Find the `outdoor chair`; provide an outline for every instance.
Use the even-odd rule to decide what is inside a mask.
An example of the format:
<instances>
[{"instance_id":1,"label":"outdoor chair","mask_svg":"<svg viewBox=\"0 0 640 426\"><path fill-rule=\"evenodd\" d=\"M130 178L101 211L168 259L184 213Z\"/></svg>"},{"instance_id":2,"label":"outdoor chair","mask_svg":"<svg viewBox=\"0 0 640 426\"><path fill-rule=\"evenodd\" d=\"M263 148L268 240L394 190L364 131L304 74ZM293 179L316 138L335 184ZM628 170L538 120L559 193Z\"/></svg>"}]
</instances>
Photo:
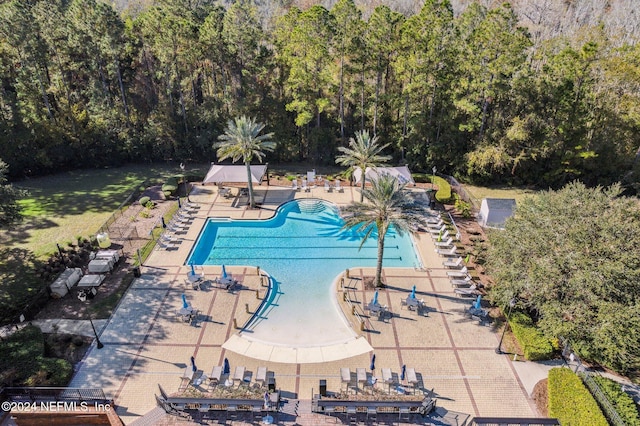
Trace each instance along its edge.
<instances>
[{"instance_id":1,"label":"outdoor chair","mask_svg":"<svg viewBox=\"0 0 640 426\"><path fill-rule=\"evenodd\" d=\"M448 230L441 231L441 230L437 232L430 232L431 236L435 241L436 239L436 243L447 240L447 239L452 238Z\"/></svg>"},{"instance_id":2,"label":"outdoor chair","mask_svg":"<svg viewBox=\"0 0 640 426\"><path fill-rule=\"evenodd\" d=\"M442 240L443 241L437 241L434 243L437 248L448 248L455 247L454 244L453 239L450 237L447 238Z\"/></svg>"},{"instance_id":3,"label":"outdoor chair","mask_svg":"<svg viewBox=\"0 0 640 426\"><path fill-rule=\"evenodd\" d=\"M437 254L441 255L442 256L457 256L457 246L456 248L455 246L448 249L436 249Z\"/></svg>"},{"instance_id":4,"label":"outdoor chair","mask_svg":"<svg viewBox=\"0 0 640 426\"><path fill-rule=\"evenodd\" d=\"M440 218L439 218L434 222L429 222L427 219L427 227L431 230L435 229L439 229L446 225L444 221Z\"/></svg>"},{"instance_id":5,"label":"outdoor chair","mask_svg":"<svg viewBox=\"0 0 640 426\"><path fill-rule=\"evenodd\" d=\"M431 228L429 229L429 233L433 236L437 237L440 235L444 235L444 234L447 230L447 229L446 225L443 224L439 227L435 228Z\"/></svg>"},{"instance_id":6,"label":"outdoor chair","mask_svg":"<svg viewBox=\"0 0 640 426\"><path fill-rule=\"evenodd\" d=\"M447 272L447 276L451 278L464 278L468 276L469 275L468 270L466 266L464 266L464 267L458 270L449 271Z\"/></svg>"},{"instance_id":7,"label":"outdoor chair","mask_svg":"<svg viewBox=\"0 0 640 426\"><path fill-rule=\"evenodd\" d=\"M464 266L463 263L463 258L461 257L456 258L458 259L443 262L443 266L447 267L448 268L461 268Z\"/></svg>"},{"instance_id":8,"label":"outdoor chair","mask_svg":"<svg viewBox=\"0 0 640 426\"><path fill-rule=\"evenodd\" d=\"M344 189L342 188L340 180L336 179L335 182L334 188L336 192L344 192Z\"/></svg>"},{"instance_id":9,"label":"outdoor chair","mask_svg":"<svg viewBox=\"0 0 640 426\"><path fill-rule=\"evenodd\" d=\"M223 370L223 366L214 366L210 375L209 376L209 386L212 387L216 386L220 384Z\"/></svg>"},{"instance_id":10,"label":"outdoor chair","mask_svg":"<svg viewBox=\"0 0 640 426\"><path fill-rule=\"evenodd\" d=\"M265 367L258 367L256 375L256 382L262 387L265 385L267 377L267 368Z\"/></svg>"},{"instance_id":11,"label":"outdoor chair","mask_svg":"<svg viewBox=\"0 0 640 426\"><path fill-rule=\"evenodd\" d=\"M461 297L475 297L482 294L478 289L476 285L475 284L468 288L457 288L454 290L455 294Z\"/></svg>"},{"instance_id":12,"label":"outdoor chair","mask_svg":"<svg viewBox=\"0 0 640 426\"><path fill-rule=\"evenodd\" d=\"M451 285L454 287L468 287L472 285L473 283L472 278L468 275L466 275L466 276L460 279L461 278L452 278L451 281Z\"/></svg>"},{"instance_id":13,"label":"outdoor chair","mask_svg":"<svg viewBox=\"0 0 640 426\"><path fill-rule=\"evenodd\" d=\"M324 188L325 192L329 192L331 191L331 187L329 183L329 181L325 180L324 183Z\"/></svg>"}]
</instances>

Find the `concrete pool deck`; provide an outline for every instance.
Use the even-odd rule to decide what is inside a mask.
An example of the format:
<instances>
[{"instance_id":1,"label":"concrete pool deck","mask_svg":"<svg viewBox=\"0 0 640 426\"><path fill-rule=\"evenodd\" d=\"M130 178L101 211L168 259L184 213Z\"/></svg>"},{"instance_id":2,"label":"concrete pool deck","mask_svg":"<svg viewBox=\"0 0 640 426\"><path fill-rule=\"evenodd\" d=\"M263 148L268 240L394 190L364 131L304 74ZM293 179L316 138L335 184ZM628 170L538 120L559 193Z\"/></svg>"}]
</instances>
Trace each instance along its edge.
<instances>
[{"instance_id":1,"label":"concrete pool deck","mask_svg":"<svg viewBox=\"0 0 640 426\"><path fill-rule=\"evenodd\" d=\"M240 351L235 326L241 327L250 317L265 292L255 267L230 267L226 269L242 283L242 288L232 292L214 288L196 291L184 284L189 267L183 264L207 217L269 218L279 204L294 198L317 197L342 205L360 199L356 188L346 186L343 193L327 193L320 187L304 192L293 192L288 188L255 186L261 209L251 210L233 206L236 200L220 197L213 186L195 187L191 200L202 204L191 226L181 237L182 241L174 250L155 250L142 268L143 276L134 282L100 334L104 348L99 350L94 345L81 364L70 386L103 388L106 394L114 399L118 414L128 425L157 407L154 398L160 384L169 393L176 392L191 356L195 357L197 368L207 374L227 357L232 367L241 366L254 373L263 365L275 374L277 387L290 398L308 400L318 389L319 380L326 379L328 391L338 391L341 385L340 368L369 368L371 354L376 353L376 374L385 367L398 374L402 365L414 368L419 374L425 389L434 389L440 407L474 416L495 416L534 417L538 415L530 397L532 378L526 362L514 362L506 355L498 355L494 352L500 337L491 326L482 326L464 316L462 311L472 302L456 297L429 235L421 234L416 237L424 268L419 270L394 268L384 269L385 288L379 292L379 301L397 315L387 321L370 320L360 338L374 349L352 355L345 351L342 358L331 349L327 350L328 355L317 362L304 362L297 353L291 353L279 363L255 356L265 348ZM371 275L372 268L350 270L353 279L347 285L354 296L364 304L373 298L374 291L362 289L362 277ZM175 319L175 310L181 303L182 292L194 307L201 311L201 320L195 327ZM415 284L418 298L423 298L428 308L424 316L401 308L400 300L408 295ZM307 414L297 418L297 424L322 424L317 415ZM220 267L206 266L201 269L208 279L220 274ZM545 375L536 369L535 377Z\"/></svg>"}]
</instances>

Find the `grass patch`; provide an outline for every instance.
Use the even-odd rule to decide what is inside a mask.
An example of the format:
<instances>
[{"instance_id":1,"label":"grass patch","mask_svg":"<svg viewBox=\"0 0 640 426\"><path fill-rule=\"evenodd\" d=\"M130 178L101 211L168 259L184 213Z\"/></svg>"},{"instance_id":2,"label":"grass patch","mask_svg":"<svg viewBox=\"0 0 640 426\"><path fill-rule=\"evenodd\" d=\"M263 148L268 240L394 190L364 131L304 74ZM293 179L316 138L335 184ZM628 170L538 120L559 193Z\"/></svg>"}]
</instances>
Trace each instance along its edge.
<instances>
[{"instance_id":1,"label":"grass patch","mask_svg":"<svg viewBox=\"0 0 640 426\"><path fill-rule=\"evenodd\" d=\"M45 350L44 335L36 326L28 326L23 329L11 335L0 347L0 383L4 385L24 386L66 386L71 378L73 369L70 363L64 359L44 357Z\"/></svg>"},{"instance_id":2,"label":"grass patch","mask_svg":"<svg viewBox=\"0 0 640 426\"><path fill-rule=\"evenodd\" d=\"M518 205L522 199L528 196L534 195L540 191L526 188L504 187L484 187L462 184L463 188L468 192L473 201L473 203L478 209L480 206L482 198L510 198L515 199Z\"/></svg>"},{"instance_id":3,"label":"grass patch","mask_svg":"<svg viewBox=\"0 0 640 426\"><path fill-rule=\"evenodd\" d=\"M14 182L15 186L26 189L30 192L29 197L18 202L23 207L24 222L9 230L0 231L0 243L6 247L23 249L33 252L37 258L43 258L56 250L56 243L64 245L80 236L87 237L95 233L135 188L147 179L162 181L164 177L175 173L178 166L162 165L131 165L118 168L87 170L80 170L49 176ZM189 167L189 173L195 173L205 169L204 165Z\"/></svg>"}]
</instances>

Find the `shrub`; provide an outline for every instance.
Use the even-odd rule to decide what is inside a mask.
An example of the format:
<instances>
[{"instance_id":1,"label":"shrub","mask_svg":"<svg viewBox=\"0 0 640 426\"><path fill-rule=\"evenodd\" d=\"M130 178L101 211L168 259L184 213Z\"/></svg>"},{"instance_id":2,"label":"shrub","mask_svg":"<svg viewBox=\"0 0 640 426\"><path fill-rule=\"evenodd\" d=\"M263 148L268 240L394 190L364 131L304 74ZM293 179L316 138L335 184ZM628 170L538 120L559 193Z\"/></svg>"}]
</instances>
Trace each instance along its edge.
<instances>
[{"instance_id":1,"label":"shrub","mask_svg":"<svg viewBox=\"0 0 640 426\"><path fill-rule=\"evenodd\" d=\"M466 218L470 218L471 216L471 204L466 202L460 198L461 197L457 194L454 195L455 199L455 208L460 212L462 216Z\"/></svg>"},{"instance_id":2,"label":"shrub","mask_svg":"<svg viewBox=\"0 0 640 426\"><path fill-rule=\"evenodd\" d=\"M175 195L176 191L177 191L179 182L177 177L171 177L167 179L167 180L163 186L162 185L162 190L165 195L165 197L169 197Z\"/></svg>"},{"instance_id":3,"label":"shrub","mask_svg":"<svg viewBox=\"0 0 640 426\"><path fill-rule=\"evenodd\" d=\"M287 174L286 179L291 182L295 179L296 179L296 176L292 175L288 175Z\"/></svg>"},{"instance_id":4,"label":"shrub","mask_svg":"<svg viewBox=\"0 0 640 426\"><path fill-rule=\"evenodd\" d=\"M139 201L140 205L144 206L151 201L150 198L151 197L145 196L143 197L141 197Z\"/></svg>"},{"instance_id":5,"label":"shrub","mask_svg":"<svg viewBox=\"0 0 640 426\"><path fill-rule=\"evenodd\" d=\"M623 391L620 384L608 378L599 376L592 376L593 379L603 392L627 426L640 426L640 416L636 404L630 395Z\"/></svg>"},{"instance_id":6,"label":"shrub","mask_svg":"<svg viewBox=\"0 0 640 426\"><path fill-rule=\"evenodd\" d=\"M529 316L521 312L513 312L509 320L510 327L519 344L523 349L525 358L531 361L551 359L553 356L554 350L551 343L535 326Z\"/></svg>"},{"instance_id":7,"label":"shrub","mask_svg":"<svg viewBox=\"0 0 640 426\"><path fill-rule=\"evenodd\" d=\"M432 183L438 187L438 189L435 195L437 201L441 203L447 203L451 200L452 196L451 186L449 184L446 180L438 176L435 176L435 179L432 175Z\"/></svg>"},{"instance_id":8,"label":"shrub","mask_svg":"<svg viewBox=\"0 0 640 426\"><path fill-rule=\"evenodd\" d=\"M567 368L554 368L549 371L548 380L549 416L557 418L561 424L572 425L607 426L608 423L593 397L577 375Z\"/></svg>"}]
</instances>

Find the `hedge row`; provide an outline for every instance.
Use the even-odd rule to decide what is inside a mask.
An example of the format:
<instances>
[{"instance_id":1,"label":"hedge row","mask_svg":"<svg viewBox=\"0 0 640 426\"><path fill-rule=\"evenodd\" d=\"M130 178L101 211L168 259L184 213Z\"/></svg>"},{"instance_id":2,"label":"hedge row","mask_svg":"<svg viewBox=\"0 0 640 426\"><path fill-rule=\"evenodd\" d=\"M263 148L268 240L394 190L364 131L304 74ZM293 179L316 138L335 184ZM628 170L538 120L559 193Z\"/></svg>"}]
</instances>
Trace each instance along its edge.
<instances>
[{"instance_id":1,"label":"hedge row","mask_svg":"<svg viewBox=\"0 0 640 426\"><path fill-rule=\"evenodd\" d=\"M619 383L605 377L597 376L592 376L592 378L597 384L606 396L609 401L613 406L624 422L628 426L640 426L640 417L637 406L633 399L630 395L623 391Z\"/></svg>"},{"instance_id":2,"label":"hedge row","mask_svg":"<svg viewBox=\"0 0 640 426\"><path fill-rule=\"evenodd\" d=\"M576 426L580 425L589 426L608 426L608 422L603 414L594 398L577 375L567 368L554 368L549 371L548 378L548 388L549 416L557 418L562 425L569 425Z\"/></svg>"},{"instance_id":3,"label":"hedge row","mask_svg":"<svg viewBox=\"0 0 640 426\"><path fill-rule=\"evenodd\" d=\"M552 344L535 326L529 316L524 313L516 311L512 313L509 322L511 329L519 344L522 348L526 359L532 361L551 359L553 357L554 351Z\"/></svg>"},{"instance_id":4,"label":"hedge row","mask_svg":"<svg viewBox=\"0 0 640 426\"><path fill-rule=\"evenodd\" d=\"M450 184L444 179L438 176L435 176L422 173L415 173L411 175L415 182L424 183L429 182L433 185L437 186L438 190L435 195L437 201L444 204L450 202L452 198L452 190Z\"/></svg>"}]
</instances>

